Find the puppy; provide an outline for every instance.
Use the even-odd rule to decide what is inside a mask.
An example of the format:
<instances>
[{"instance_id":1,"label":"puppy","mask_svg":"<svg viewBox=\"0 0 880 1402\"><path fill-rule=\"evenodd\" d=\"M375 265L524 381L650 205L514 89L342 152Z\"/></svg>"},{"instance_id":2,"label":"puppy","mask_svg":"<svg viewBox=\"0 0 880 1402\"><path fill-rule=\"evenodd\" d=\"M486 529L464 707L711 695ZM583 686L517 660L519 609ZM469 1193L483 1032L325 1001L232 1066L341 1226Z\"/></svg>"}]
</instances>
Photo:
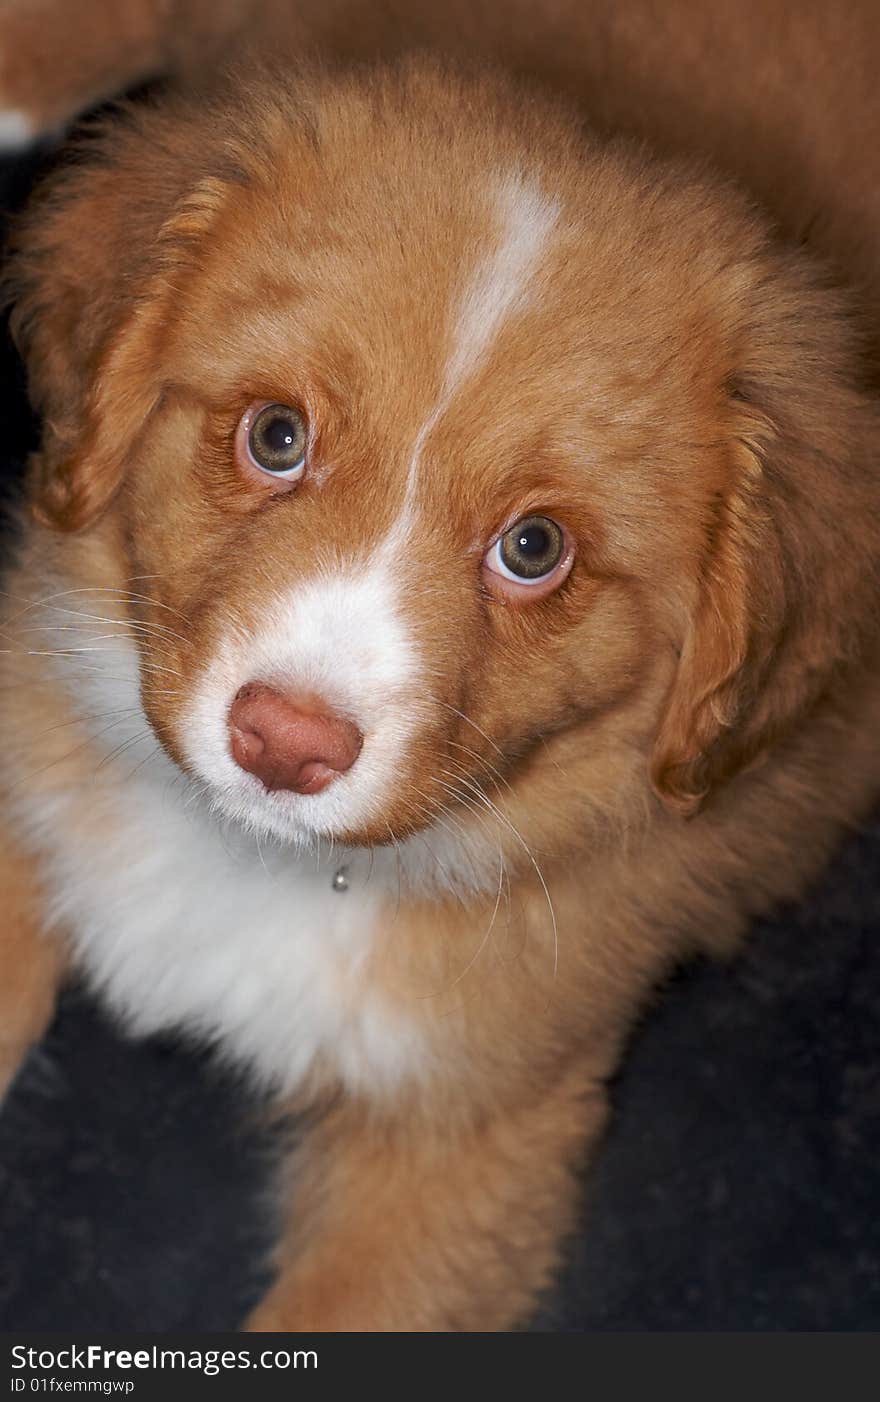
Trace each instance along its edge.
<instances>
[{"instance_id":1,"label":"puppy","mask_svg":"<svg viewBox=\"0 0 880 1402\"><path fill-rule=\"evenodd\" d=\"M248 1324L260 1330L497 1330L525 1322L555 1272L576 1202L577 1170L605 1124L605 1084L651 988L688 954L733 951L754 914L797 894L880 787L878 411L853 301L802 251L785 246L744 194L701 168L586 135L578 118L501 77L462 76L422 59L366 69L251 70L217 91L127 112L50 183L19 231L8 286L45 438L32 464L3 606L2 1072L7 1080L48 1021L58 982L73 964L134 1034L181 1029L216 1047L310 1123L290 1172L290 1205L275 1284Z\"/></svg>"}]
</instances>

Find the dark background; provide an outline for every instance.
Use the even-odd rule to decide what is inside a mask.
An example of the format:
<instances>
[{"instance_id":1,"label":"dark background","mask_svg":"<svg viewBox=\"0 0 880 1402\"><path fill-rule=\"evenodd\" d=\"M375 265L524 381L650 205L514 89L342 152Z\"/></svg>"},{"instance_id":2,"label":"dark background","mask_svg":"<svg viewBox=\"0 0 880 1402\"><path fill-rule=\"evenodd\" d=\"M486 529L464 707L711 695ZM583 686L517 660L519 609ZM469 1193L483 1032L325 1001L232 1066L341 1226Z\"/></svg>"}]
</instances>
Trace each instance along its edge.
<instances>
[{"instance_id":1,"label":"dark background","mask_svg":"<svg viewBox=\"0 0 880 1402\"><path fill-rule=\"evenodd\" d=\"M880 829L880 820L848 841L826 876L802 905L756 927L745 955L730 967L694 966L659 994L614 1088L615 1120L584 1191L584 1215L566 1274L536 1325L549 1330L866 1330L880 1322ZM243 1086L221 1074L198 1050L166 1042L123 1042L83 993L71 991L46 1042L28 1061L0 1118L0 1330L225 1330L236 1326L264 1284L273 1232L272 1179L279 1146ZM11 490L34 435L18 363L7 341L0 346L0 420L4 484ZM23 200L41 161L0 164L0 203L8 212Z\"/></svg>"}]
</instances>

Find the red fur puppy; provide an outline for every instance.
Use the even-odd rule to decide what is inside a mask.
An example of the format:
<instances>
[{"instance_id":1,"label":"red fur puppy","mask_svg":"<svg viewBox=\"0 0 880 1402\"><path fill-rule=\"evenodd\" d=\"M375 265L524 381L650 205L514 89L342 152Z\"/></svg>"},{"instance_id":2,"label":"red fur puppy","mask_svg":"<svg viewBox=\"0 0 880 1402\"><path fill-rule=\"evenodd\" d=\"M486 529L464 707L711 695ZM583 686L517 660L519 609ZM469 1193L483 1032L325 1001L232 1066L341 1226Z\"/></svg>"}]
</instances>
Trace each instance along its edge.
<instances>
[{"instance_id":1,"label":"red fur puppy","mask_svg":"<svg viewBox=\"0 0 880 1402\"><path fill-rule=\"evenodd\" d=\"M256 1329L501 1329L526 1320L556 1267L576 1202L576 1170L605 1120L605 1084L647 991L689 952L734 949L752 914L796 893L880 788L877 578L880 547L877 414L851 305L800 251L786 250L744 196L706 173L587 137L577 121L500 80L458 79L424 62L348 75L310 68L129 114L51 182L21 230L9 282L45 439L31 466L21 541L5 584L0 702L4 912L0 926L0 1073L8 1078L49 1017L58 980L72 962L135 1033L182 1028L217 1046L311 1119L291 1173L291 1208L274 1287L249 1324Z\"/></svg>"}]
</instances>

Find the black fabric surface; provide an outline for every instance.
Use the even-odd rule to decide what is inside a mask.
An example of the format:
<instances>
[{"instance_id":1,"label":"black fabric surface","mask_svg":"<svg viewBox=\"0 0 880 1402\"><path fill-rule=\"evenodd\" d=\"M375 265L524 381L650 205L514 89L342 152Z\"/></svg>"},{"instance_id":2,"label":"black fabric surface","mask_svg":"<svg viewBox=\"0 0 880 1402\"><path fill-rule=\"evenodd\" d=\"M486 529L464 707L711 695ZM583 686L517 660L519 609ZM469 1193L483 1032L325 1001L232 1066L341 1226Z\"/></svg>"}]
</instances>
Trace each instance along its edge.
<instances>
[{"instance_id":1,"label":"black fabric surface","mask_svg":"<svg viewBox=\"0 0 880 1402\"><path fill-rule=\"evenodd\" d=\"M585 1185L583 1221L558 1290L535 1324L548 1330L866 1330L880 1322L880 821L847 842L830 870L803 904L756 928L745 954L731 967L692 967L661 992L640 1027L614 1090L616 1119ZM122 1041L83 993L67 996L49 1038L27 1063L0 1118L0 1329L225 1329L233 1327L261 1291L273 1229L272 1179L279 1138L263 1127L250 1095L194 1049L163 1042ZM12 481L33 433L14 356L6 345L0 353L0 422L7 481ZM26 192L34 162L0 170L0 191L8 209Z\"/></svg>"}]
</instances>

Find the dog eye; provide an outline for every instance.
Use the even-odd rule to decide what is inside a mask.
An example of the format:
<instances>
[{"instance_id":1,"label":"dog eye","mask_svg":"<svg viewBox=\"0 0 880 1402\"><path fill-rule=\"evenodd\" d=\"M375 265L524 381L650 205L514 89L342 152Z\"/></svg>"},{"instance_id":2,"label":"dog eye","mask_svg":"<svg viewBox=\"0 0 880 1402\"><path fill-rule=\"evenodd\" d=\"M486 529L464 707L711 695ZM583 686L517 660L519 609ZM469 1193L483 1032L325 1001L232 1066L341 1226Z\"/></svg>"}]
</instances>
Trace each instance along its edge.
<instances>
[{"instance_id":1,"label":"dog eye","mask_svg":"<svg viewBox=\"0 0 880 1402\"><path fill-rule=\"evenodd\" d=\"M561 529L554 521L544 517L529 517L519 522L502 536L496 544L497 562L500 571L519 582L531 582L542 579L556 567L563 554L564 541Z\"/></svg>"},{"instance_id":2,"label":"dog eye","mask_svg":"<svg viewBox=\"0 0 880 1402\"><path fill-rule=\"evenodd\" d=\"M262 473L287 481L297 480L304 470L308 437L307 424L302 414L293 407L278 403L265 403L250 406L239 423L236 448L239 459Z\"/></svg>"},{"instance_id":3,"label":"dog eye","mask_svg":"<svg viewBox=\"0 0 880 1402\"><path fill-rule=\"evenodd\" d=\"M574 547L565 529L551 518L540 515L531 515L521 519L500 536L484 558L487 582L492 591L508 599L524 602L544 596L559 587L570 571L574 556Z\"/></svg>"}]
</instances>

